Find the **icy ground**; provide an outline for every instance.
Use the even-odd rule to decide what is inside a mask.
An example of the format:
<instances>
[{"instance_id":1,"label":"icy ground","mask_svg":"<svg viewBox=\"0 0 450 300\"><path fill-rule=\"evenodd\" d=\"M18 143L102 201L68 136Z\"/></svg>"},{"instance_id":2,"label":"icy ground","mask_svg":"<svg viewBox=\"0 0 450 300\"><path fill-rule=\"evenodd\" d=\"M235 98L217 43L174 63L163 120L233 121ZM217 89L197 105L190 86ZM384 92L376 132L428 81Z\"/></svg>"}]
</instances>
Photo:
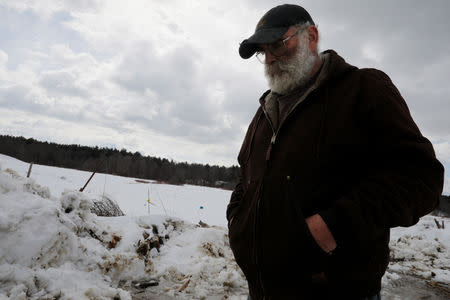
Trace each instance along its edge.
<instances>
[{"instance_id":1,"label":"icy ground","mask_svg":"<svg viewBox=\"0 0 450 300\"><path fill-rule=\"evenodd\" d=\"M77 191L89 177L89 173L79 171L34 165L31 178L24 178L29 165L0 154L0 299L245 299L247 286L242 274L235 263L229 246L225 224L225 209L229 195L228 191L200 187L160 185L138 182L134 179L100 174L83 193ZM409 228L396 228L392 230L390 246L392 261L383 280L383 299L450 299L450 226L448 218L426 216L416 225ZM127 215L123 217L99 217L89 212L93 201L105 194L117 201ZM150 206L152 214L147 216L146 200L148 191L155 206ZM434 219L445 223L445 229L438 229ZM198 226L200 218L211 226Z\"/></svg>"}]
</instances>

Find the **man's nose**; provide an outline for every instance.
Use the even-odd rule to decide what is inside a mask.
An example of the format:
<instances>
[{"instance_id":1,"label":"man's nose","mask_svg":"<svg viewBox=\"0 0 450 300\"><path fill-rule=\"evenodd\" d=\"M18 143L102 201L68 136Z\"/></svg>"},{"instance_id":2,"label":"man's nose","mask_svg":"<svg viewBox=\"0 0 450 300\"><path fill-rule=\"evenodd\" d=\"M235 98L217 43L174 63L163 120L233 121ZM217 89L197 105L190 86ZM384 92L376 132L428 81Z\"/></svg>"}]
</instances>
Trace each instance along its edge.
<instances>
[{"instance_id":1,"label":"man's nose","mask_svg":"<svg viewBox=\"0 0 450 300\"><path fill-rule=\"evenodd\" d=\"M267 64L271 64L273 62L277 60L277 58L275 56L274 57L270 51L265 51L265 63Z\"/></svg>"}]
</instances>

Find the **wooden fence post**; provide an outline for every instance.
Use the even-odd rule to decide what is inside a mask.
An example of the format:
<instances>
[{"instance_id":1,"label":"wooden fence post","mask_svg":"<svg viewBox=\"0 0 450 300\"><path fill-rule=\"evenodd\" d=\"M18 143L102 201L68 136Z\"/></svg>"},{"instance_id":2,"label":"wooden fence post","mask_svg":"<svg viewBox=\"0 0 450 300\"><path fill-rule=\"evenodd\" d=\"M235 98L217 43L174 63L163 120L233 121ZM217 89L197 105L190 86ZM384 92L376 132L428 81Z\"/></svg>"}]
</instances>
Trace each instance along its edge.
<instances>
[{"instance_id":1,"label":"wooden fence post","mask_svg":"<svg viewBox=\"0 0 450 300\"><path fill-rule=\"evenodd\" d=\"M27 173L27 178L31 177L30 176L33 164L33 162L31 162Z\"/></svg>"},{"instance_id":2,"label":"wooden fence post","mask_svg":"<svg viewBox=\"0 0 450 300\"><path fill-rule=\"evenodd\" d=\"M101 162L100 160L96 167L94 171L84 186L82 188L81 187L79 191L82 192L83 192L86 187L97 171L101 165L102 164L102 160Z\"/></svg>"},{"instance_id":3,"label":"wooden fence post","mask_svg":"<svg viewBox=\"0 0 450 300\"><path fill-rule=\"evenodd\" d=\"M442 225L438 222L439 221L434 218L434 220L438 229L444 229L445 228L444 221L442 221Z\"/></svg>"}]
</instances>

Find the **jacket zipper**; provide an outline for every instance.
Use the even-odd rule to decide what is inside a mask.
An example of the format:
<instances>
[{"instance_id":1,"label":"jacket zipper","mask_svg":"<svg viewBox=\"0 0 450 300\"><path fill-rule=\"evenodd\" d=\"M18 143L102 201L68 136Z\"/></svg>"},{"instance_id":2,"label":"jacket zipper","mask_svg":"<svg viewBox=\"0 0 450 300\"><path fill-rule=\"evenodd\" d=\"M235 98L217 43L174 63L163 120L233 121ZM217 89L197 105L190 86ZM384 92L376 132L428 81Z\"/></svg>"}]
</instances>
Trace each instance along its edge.
<instances>
[{"instance_id":1,"label":"jacket zipper","mask_svg":"<svg viewBox=\"0 0 450 300\"><path fill-rule=\"evenodd\" d=\"M272 148L276 141L277 136L281 128L285 121L292 112L302 103L303 103L310 94L317 89L317 85L315 83L311 88L307 90L305 94L301 97L302 101L297 101L294 105L290 110L286 116L281 122L278 127L276 131L273 125L264 107L265 106L261 106L264 113L272 130L273 134L266 153L266 161L270 160Z\"/></svg>"},{"instance_id":2,"label":"jacket zipper","mask_svg":"<svg viewBox=\"0 0 450 300\"><path fill-rule=\"evenodd\" d=\"M262 109L271 128L273 133L266 153L266 161L270 160L271 151L272 149L272 145L275 144L276 138L276 136L278 132L278 129L277 131L275 130L271 120L268 115L264 107L262 105Z\"/></svg>"}]
</instances>

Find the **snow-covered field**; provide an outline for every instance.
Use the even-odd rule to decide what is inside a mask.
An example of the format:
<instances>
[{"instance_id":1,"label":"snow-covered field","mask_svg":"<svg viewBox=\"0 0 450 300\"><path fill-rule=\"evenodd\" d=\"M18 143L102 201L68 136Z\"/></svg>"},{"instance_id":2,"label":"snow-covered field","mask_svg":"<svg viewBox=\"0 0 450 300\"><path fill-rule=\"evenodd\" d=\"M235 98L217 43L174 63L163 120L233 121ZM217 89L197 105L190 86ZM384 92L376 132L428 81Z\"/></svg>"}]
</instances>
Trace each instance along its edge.
<instances>
[{"instance_id":1,"label":"snow-covered field","mask_svg":"<svg viewBox=\"0 0 450 300\"><path fill-rule=\"evenodd\" d=\"M137 181L133 178L96 174L83 193L78 191L89 177L91 173L81 171L36 165L32 168L31 178L25 178L29 164L0 154L0 299L229 299L246 299L247 286L242 274L234 261L228 243L225 214L230 192L218 189L192 186L176 186ZM448 218L426 216L416 225L409 228L396 228L392 230L391 239L392 261L383 280L383 299L448 299L450 288L450 226ZM89 212L92 201L100 199L104 195L115 200L125 213L124 217L99 217ZM152 203L149 216L146 199L149 192ZM434 219L445 224L445 229L437 229ZM210 226L198 226L200 220Z\"/></svg>"}]
</instances>

